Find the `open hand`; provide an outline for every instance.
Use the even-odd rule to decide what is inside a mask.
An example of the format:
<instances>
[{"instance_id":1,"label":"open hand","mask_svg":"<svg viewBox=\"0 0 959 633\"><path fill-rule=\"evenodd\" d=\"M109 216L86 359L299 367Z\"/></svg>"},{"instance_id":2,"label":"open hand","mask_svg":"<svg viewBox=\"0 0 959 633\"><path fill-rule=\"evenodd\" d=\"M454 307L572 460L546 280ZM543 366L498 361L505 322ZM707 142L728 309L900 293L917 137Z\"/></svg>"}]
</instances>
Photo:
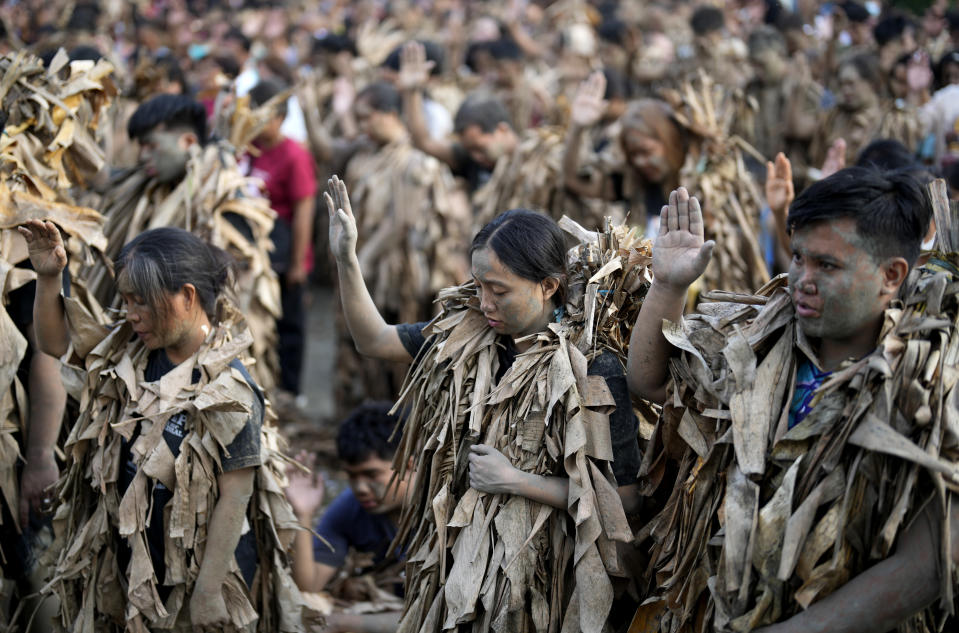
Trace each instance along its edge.
<instances>
[{"instance_id":1,"label":"open hand","mask_svg":"<svg viewBox=\"0 0 959 633\"><path fill-rule=\"evenodd\" d=\"M784 225L789 206L795 197L791 166L789 159L781 152L775 156L775 162L767 162L767 175L765 185L765 191L767 202L777 220L782 219Z\"/></svg>"},{"instance_id":2,"label":"open hand","mask_svg":"<svg viewBox=\"0 0 959 633\"><path fill-rule=\"evenodd\" d=\"M59 277L67 264L67 257L64 245L58 228L50 221L30 220L17 228L27 242L30 259L34 269L39 276Z\"/></svg>"},{"instance_id":3,"label":"open hand","mask_svg":"<svg viewBox=\"0 0 959 633\"><path fill-rule=\"evenodd\" d=\"M574 125L583 128L591 127L600 121L607 108L607 103L604 99L606 88L606 79L602 72L596 71L580 84L571 106L571 118Z\"/></svg>"},{"instance_id":4,"label":"open hand","mask_svg":"<svg viewBox=\"0 0 959 633\"><path fill-rule=\"evenodd\" d=\"M315 470L316 460L315 454L302 451L296 457L296 461L313 472L305 472L293 465L288 466L287 474L289 483L286 489L286 495L296 515L301 519L311 519L323 502L325 489L323 477Z\"/></svg>"},{"instance_id":5,"label":"open hand","mask_svg":"<svg viewBox=\"0 0 959 633\"><path fill-rule=\"evenodd\" d=\"M397 81L397 87L401 90L413 90L420 89L426 86L435 62L427 60L425 48L420 42L410 41L405 44L401 50L400 59L400 69Z\"/></svg>"},{"instance_id":6,"label":"open hand","mask_svg":"<svg viewBox=\"0 0 959 633\"><path fill-rule=\"evenodd\" d=\"M515 487L518 471L502 453L491 446L483 444L471 446L469 458L469 472L470 486L478 491L488 493L513 493Z\"/></svg>"},{"instance_id":7,"label":"open hand","mask_svg":"<svg viewBox=\"0 0 959 633\"><path fill-rule=\"evenodd\" d=\"M832 144L828 150L826 158L821 169L821 177L826 178L846 167L846 141L842 138L838 138Z\"/></svg>"},{"instance_id":8,"label":"open hand","mask_svg":"<svg viewBox=\"0 0 959 633\"><path fill-rule=\"evenodd\" d=\"M709 262L715 244L712 240L704 241L704 228L702 212L698 201L695 197L691 197L685 188L681 187L670 194L668 206L662 207L659 233L654 243L653 252L653 270L655 282L674 288L684 293L691 284L704 273Z\"/></svg>"},{"instance_id":9,"label":"open hand","mask_svg":"<svg viewBox=\"0 0 959 633\"><path fill-rule=\"evenodd\" d=\"M358 231L351 207L345 182L344 182L335 175L328 181L328 191L324 195L329 215L329 240L331 251L338 262L347 260L355 254Z\"/></svg>"}]
</instances>

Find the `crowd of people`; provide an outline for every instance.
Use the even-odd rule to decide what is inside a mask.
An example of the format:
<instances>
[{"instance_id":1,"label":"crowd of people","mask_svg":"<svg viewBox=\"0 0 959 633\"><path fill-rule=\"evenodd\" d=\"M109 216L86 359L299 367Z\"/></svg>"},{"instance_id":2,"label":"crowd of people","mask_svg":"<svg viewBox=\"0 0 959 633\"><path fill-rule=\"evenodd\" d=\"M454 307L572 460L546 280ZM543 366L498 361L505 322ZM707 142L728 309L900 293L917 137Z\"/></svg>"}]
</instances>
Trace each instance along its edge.
<instances>
[{"instance_id":1,"label":"crowd of people","mask_svg":"<svg viewBox=\"0 0 959 633\"><path fill-rule=\"evenodd\" d=\"M0 631L152 632L183 631L475 633L932 632L954 628L959 555L959 8L948 1L414 0L51 2L0 2L0 391ZM291 433L315 377L303 374L308 300L319 285L334 289L334 419L310 422L336 428L336 469L329 469Z\"/></svg>"}]
</instances>

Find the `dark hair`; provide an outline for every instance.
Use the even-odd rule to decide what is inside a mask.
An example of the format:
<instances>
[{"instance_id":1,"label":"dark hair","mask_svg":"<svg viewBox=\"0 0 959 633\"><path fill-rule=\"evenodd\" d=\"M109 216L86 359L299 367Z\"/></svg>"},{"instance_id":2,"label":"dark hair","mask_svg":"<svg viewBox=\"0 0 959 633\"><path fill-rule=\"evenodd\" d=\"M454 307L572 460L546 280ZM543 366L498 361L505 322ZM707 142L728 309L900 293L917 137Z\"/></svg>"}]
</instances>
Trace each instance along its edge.
<instances>
[{"instance_id":1,"label":"dark hair","mask_svg":"<svg viewBox=\"0 0 959 633\"><path fill-rule=\"evenodd\" d=\"M884 170L892 170L917 167L916 156L902 143L893 139L879 139L871 142L861 151L855 164L861 167L874 166Z\"/></svg>"},{"instance_id":2,"label":"dark hair","mask_svg":"<svg viewBox=\"0 0 959 633\"><path fill-rule=\"evenodd\" d=\"M101 12L98 2L92 3L79 3L75 5L65 27L66 31L96 31Z\"/></svg>"},{"instance_id":3,"label":"dark hair","mask_svg":"<svg viewBox=\"0 0 959 633\"><path fill-rule=\"evenodd\" d=\"M224 251L207 243L187 230L171 227L161 227L143 232L124 246L114 262L117 283L124 283L156 312L161 313L167 308L166 293L176 293L188 282L195 287L200 304L206 314L211 318L215 316L217 299L230 281L234 263L232 258Z\"/></svg>"},{"instance_id":4,"label":"dark hair","mask_svg":"<svg viewBox=\"0 0 959 633\"><path fill-rule=\"evenodd\" d=\"M907 170L882 171L875 167L854 166L842 170L810 186L799 195L791 205L787 221L790 232L821 222L850 217L855 220L857 233L863 239L866 251L878 261L891 257L904 257L911 267L919 255L922 241L928 229L931 217L931 206L924 188L914 172Z\"/></svg>"},{"instance_id":5,"label":"dark hair","mask_svg":"<svg viewBox=\"0 0 959 633\"><path fill-rule=\"evenodd\" d=\"M616 99L623 100L627 100L632 96L631 85L623 73L616 69L607 67L603 69L603 74L606 80L606 89L604 95L604 100L612 100Z\"/></svg>"},{"instance_id":6,"label":"dark hair","mask_svg":"<svg viewBox=\"0 0 959 633\"><path fill-rule=\"evenodd\" d=\"M748 39L748 51L751 56L755 56L766 50L773 49L785 55L787 51L786 41L782 34L774 28L765 25L757 28L750 33Z\"/></svg>"},{"instance_id":7,"label":"dark hair","mask_svg":"<svg viewBox=\"0 0 959 633\"><path fill-rule=\"evenodd\" d=\"M464 63L471 71L475 73L479 71L479 61L482 55L488 55L492 58L490 50L492 42L484 41L473 42L468 45L464 58Z\"/></svg>"},{"instance_id":8,"label":"dark hair","mask_svg":"<svg viewBox=\"0 0 959 633\"><path fill-rule=\"evenodd\" d=\"M430 72L431 75L440 75L443 71L445 60L445 53L442 47L435 42L428 40L416 40L423 46L427 61L433 62L433 66ZM403 44L393 49L383 62L380 67L399 72L400 68L401 52Z\"/></svg>"},{"instance_id":9,"label":"dark hair","mask_svg":"<svg viewBox=\"0 0 959 633\"><path fill-rule=\"evenodd\" d=\"M402 432L403 417L389 414L392 405L387 402L366 402L354 409L340 425L336 440L338 457L347 464L358 464L375 455L384 460L392 459L400 441L401 432L393 436L394 430L398 429Z\"/></svg>"},{"instance_id":10,"label":"dark hair","mask_svg":"<svg viewBox=\"0 0 959 633\"><path fill-rule=\"evenodd\" d=\"M217 65L222 73L230 79L235 79L240 74L241 68L234 57L226 55L214 55L212 58L213 63Z\"/></svg>"},{"instance_id":11,"label":"dark hair","mask_svg":"<svg viewBox=\"0 0 959 633\"><path fill-rule=\"evenodd\" d=\"M784 34L790 31L802 31L805 23L802 17L798 14L790 12L782 12L776 20L776 27Z\"/></svg>"},{"instance_id":12,"label":"dark hair","mask_svg":"<svg viewBox=\"0 0 959 633\"><path fill-rule=\"evenodd\" d=\"M944 167L943 172L943 176L951 192L959 192L959 162L953 162Z\"/></svg>"},{"instance_id":13,"label":"dark hair","mask_svg":"<svg viewBox=\"0 0 959 633\"><path fill-rule=\"evenodd\" d=\"M870 18L870 13L865 7L865 6L853 0L848 0L839 5L845 14L848 20L853 23L866 23Z\"/></svg>"},{"instance_id":14,"label":"dark hair","mask_svg":"<svg viewBox=\"0 0 959 633\"><path fill-rule=\"evenodd\" d=\"M286 87L279 82L272 80L261 80L249 93L252 103L255 107L259 107L265 104L271 99L282 92ZM287 103L284 101L276 106L277 116L281 116L285 118L287 114Z\"/></svg>"},{"instance_id":15,"label":"dark hair","mask_svg":"<svg viewBox=\"0 0 959 633\"><path fill-rule=\"evenodd\" d=\"M864 52L853 55L842 60L839 64L837 70L847 66L852 66L856 71L860 78L872 85L878 85L880 80L880 71L877 58L871 53Z\"/></svg>"},{"instance_id":16,"label":"dark hair","mask_svg":"<svg viewBox=\"0 0 959 633\"><path fill-rule=\"evenodd\" d=\"M239 42L243 49L248 52L251 50L251 40L243 34L242 30L236 27L232 27L223 37L224 41L233 40Z\"/></svg>"},{"instance_id":17,"label":"dark hair","mask_svg":"<svg viewBox=\"0 0 959 633\"><path fill-rule=\"evenodd\" d=\"M384 113L395 113L399 114L401 110L401 97L399 93L391 83L384 81L377 81L366 86L356 97L356 103L364 99L374 111Z\"/></svg>"},{"instance_id":18,"label":"dark hair","mask_svg":"<svg viewBox=\"0 0 959 633\"><path fill-rule=\"evenodd\" d=\"M321 53L329 53L336 54L342 52L348 52L353 55L357 55L357 50L355 44L352 39L345 35L331 33L327 33L321 37L314 39L312 47L311 53L315 55Z\"/></svg>"},{"instance_id":19,"label":"dark hair","mask_svg":"<svg viewBox=\"0 0 959 633\"><path fill-rule=\"evenodd\" d=\"M951 31L959 30L959 10L955 9L948 9L945 16L948 24L948 29Z\"/></svg>"},{"instance_id":20,"label":"dark hair","mask_svg":"<svg viewBox=\"0 0 959 633\"><path fill-rule=\"evenodd\" d=\"M509 60L518 61L523 58L522 50L512 38L508 37L503 37L491 43L489 51L494 60Z\"/></svg>"},{"instance_id":21,"label":"dark hair","mask_svg":"<svg viewBox=\"0 0 959 633\"><path fill-rule=\"evenodd\" d=\"M139 106L130 118L127 125L128 134L130 138L140 140L161 124L170 129L177 129L186 128L195 133L201 145L206 141L207 133L207 116L204 106L190 97L183 95L162 94L148 100Z\"/></svg>"},{"instance_id":22,"label":"dark hair","mask_svg":"<svg viewBox=\"0 0 959 633\"><path fill-rule=\"evenodd\" d=\"M561 284L554 297L554 303L558 306L565 304L568 288L568 279L566 265L567 246L564 233L552 219L542 214L525 209L512 209L501 214L483 227L475 236L470 247L470 254L484 248L490 248L504 266L519 277L538 283L549 277L557 278Z\"/></svg>"},{"instance_id":23,"label":"dark hair","mask_svg":"<svg viewBox=\"0 0 959 633\"><path fill-rule=\"evenodd\" d=\"M914 28L915 24L902 15L893 15L880 20L873 29L873 34L877 43L880 48L893 41L902 37L906 30L911 27Z\"/></svg>"},{"instance_id":24,"label":"dark hair","mask_svg":"<svg viewBox=\"0 0 959 633\"><path fill-rule=\"evenodd\" d=\"M613 17L602 21L597 29L597 34L601 40L614 44L622 46L626 45L629 29L625 22L617 18Z\"/></svg>"},{"instance_id":25,"label":"dark hair","mask_svg":"<svg viewBox=\"0 0 959 633\"><path fill-rule=\"evenodd\" d=\"M715 7L711 6L701 6L695 10L690 19L690 25L695 35L700 36L723 29L725 25L725 19L722 11Z\"/></svg>"},{"instance_id":26,"label":"dark hair","mask_svg":"<svg viewBox=\"0 0 959 633\"><path fill-rule=\"evenodd\" d=\"M473 95L465 100L459 108L454 119L454 131L460 134L472 125L478 126L483 133L492 133L500 123L505 123L512 128L512 123L508 112L502 102L494 97L479 95Z\"/></svg>"},{"instance_id":27,"label":"dark hair","mask_svg":"<svg viewBox=\"0 0 959 633\"><path fill-rule=\"evenodd\" d=\"M103 57L99 49L94 46L88 45L79 45L71 50L69 53L69 57L70 61L78 61L82 60L95 62L99 60Z\"/></svg>"},{"instance_id":28,"label":"dark hair","mask_svg":"<svg viewBox=\"0 0 959 633\"><path fill-rule=\"evenodd\" d=\"M942 88L946 86L945 71L947 65L952 64L959 65L959 49L944 53L937 63L934 71L936 86L938 88Z\"/></svg>"}]
</instances>

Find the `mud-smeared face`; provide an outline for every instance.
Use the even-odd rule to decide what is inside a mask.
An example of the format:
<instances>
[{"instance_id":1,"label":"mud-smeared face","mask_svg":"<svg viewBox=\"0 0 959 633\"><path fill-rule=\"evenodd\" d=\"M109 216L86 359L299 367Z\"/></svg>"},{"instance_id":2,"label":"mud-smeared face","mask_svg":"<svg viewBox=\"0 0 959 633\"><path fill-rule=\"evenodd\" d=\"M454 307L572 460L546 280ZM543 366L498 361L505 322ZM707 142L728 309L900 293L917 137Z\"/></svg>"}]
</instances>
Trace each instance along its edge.
<instances>
[{"instance_id":1,"label":"mud-smeared face","mask_svg":"<svg viewBox=\"0 0 959 633\"><path fill-rule=\"evenodd\" d=\"M381 458L374 452L363 461L355 464L344 464L344 469L347 473L350 486L357 500L366 512L373 514L383 514L400 509L404 501L407 489L405 480L390 486L390 482L393 476L393 471L391 461Z\"/></svg>"},{"instance_id":2,"label":"mud-smeared face","mask_svg":"<svg viewBox=\"0 0 959 633\"><path fill-rule=\"evenodd\" d=\"M666 147L662 142L637 130L629 129L624 131L623 144L627 159L634 168L641 173L644 179L650 183L661 183L673 173L666 155Z\"/></svg>"},{"instance_id":3,"label":"mud-smeared face","mask_svg":"<svg viewBox=\"0 0 959 633\"><path fill-rule=\"evenodd\" d=\"M863 240L856 231L855 222L851 217L835 220L821 222L794 232L791 242L793 255L789 271L789 283L793 301L802 331L811 338L838 340L850 339L866 330L871 330L881 318L889 299L883 292L884 282L881 267L865 249Z\"/></svg>"},{"instance_id":4,"label":"mud-smeared face","mask_svg":"<svg viewBox=\"0 0 959 633\"><path fill-rule=\"evenodd\" d=\"M479 288L480 307L490 326L498 332L517 338L541 331L549 322L554 307L551 298L556 289L548 290L545 283L539 283L520 277L507 268L489 247L475 250L472 256L472 274Z\"/></svg>"},{"instance_id":5,"label":"mud-smeared face","mask_svg":"<svg viewBox=\"0 0 959 633\"><path fill-rule=\"evenodd\" d=\"M168 130L162 125L152 130L139 141L140 147L139 156L140 162L147 174L162 183L171 183L177 181L184 175L189 157L189 148L191 143L188 139L188 133L176 130Z\"/></svg>"}]
</instances>

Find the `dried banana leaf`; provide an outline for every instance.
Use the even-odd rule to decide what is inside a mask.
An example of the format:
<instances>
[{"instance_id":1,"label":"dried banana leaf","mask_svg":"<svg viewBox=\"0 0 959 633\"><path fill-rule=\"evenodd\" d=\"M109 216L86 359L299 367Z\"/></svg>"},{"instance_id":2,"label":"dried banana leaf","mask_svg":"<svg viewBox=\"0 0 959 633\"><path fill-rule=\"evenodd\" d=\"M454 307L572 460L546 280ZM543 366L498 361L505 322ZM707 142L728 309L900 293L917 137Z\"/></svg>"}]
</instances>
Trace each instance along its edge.
<instances>
[{"instance_id":1,"label":"dried banana leaf","mask_svg":"<svg viewBox=\"0 0 959 633\"><path fill-rule=\"evenodd\" d=\"M424 333L435 337L411 370L397 407L406 407L409 414L394 466L402 478L413 461L412 503L405 507L396 543L403 543L408 554L405 614L398 630L428 633L453 630L516 632L603 631L613 597L609 574L622 573L614 544L630 535L610 467L608 408L612 401L603 378L587 376L588 359L610 350L623 359L630 326L649 284L650 242L640 242L622 226L591 234L566 218L562 224L588 240L570 251L571 291L563 319L539 334L498 380L497 336L480 312L473 283L440 292L441 313ZM468 485L468 447L480 442L492 445L522 471L569 478L568 508L560 510L519 497L480 493Z\"/></svg>"},{"instance_id":2,"label":"dried banana leaf","mask_svg":"<svg viewBox=\"0 0 959 633\"><path fill-rule=\"evenodd\" d=\"M651 537L653 560L647 576L655 589L651 601L666 609L654 627L633 630L742 632L788 619L890 554L903 530L930 500L942 529L940 601L899 627L904 632L938 631L945 616L954 612L957 571L949 555L946 510L950 493L959 491L959 392L954 364L959 356L959 284L955 273L959 255L939 253L931 266L912 271L896 303L888 310L876 350L859 361L845 363L816 391L812 412L791 430L787 425L798 363L815 357L796 322L785 278L777 278L754 297L729 295L720 303L701 303L700 311L663 330L683 353L671 364L672 394L660 420L641 475L654 476L650 465L661 459L677 461L680 471L665 507L640 533ZM694 436L682 429L689 418L703 434ZM943 215L947 235L955 220Z\"/></svg>"},{"instance_id":3,"label":"dried banana leaf","mask_svg":"<svg viewBox=\"0 0 959 633\"><path fill-rule=\"evenodd\" d=\"M57 621L63 630L154 630L182 622L201 563L212 511L217 501L221 451L233 440L251 414L256 396L240 372L229 366L234 359L245 360L252 336L234 307L221 300L214 333L196 354L154 383L143 379L148 352L133 335L127 322L105 329L72 297L64 300L72 333L86 333L86 340L74 339L74 350L90 350L70 360L83 368L82 410L65 443L68 467L57 486L61 504L54 519L56 570L46 590L56 594L61 604ZM223 587L232 622L224 630L303 632L303 600L292 580L286 554L298 524L282 490L287 463L271 411L268 405L260 437L260 457L246 523L256 533L258 569L252 587L247 587L234 560ZM173 494L165 509L165 578L157 578L146 542L153 488L162 484ZM179 414L186 416L180 454L175 459L162 434L169 418ZM129 458L138 467L133 480L122 494L118 485L124 441L129 441ZM131 553L129 566L121 570L117 558L124 544ZM161 582L171 587L169 598L161 601L157 588ZM199 382L192 382L193 371L199 372Z\"/></svg>"}]
</instances>

